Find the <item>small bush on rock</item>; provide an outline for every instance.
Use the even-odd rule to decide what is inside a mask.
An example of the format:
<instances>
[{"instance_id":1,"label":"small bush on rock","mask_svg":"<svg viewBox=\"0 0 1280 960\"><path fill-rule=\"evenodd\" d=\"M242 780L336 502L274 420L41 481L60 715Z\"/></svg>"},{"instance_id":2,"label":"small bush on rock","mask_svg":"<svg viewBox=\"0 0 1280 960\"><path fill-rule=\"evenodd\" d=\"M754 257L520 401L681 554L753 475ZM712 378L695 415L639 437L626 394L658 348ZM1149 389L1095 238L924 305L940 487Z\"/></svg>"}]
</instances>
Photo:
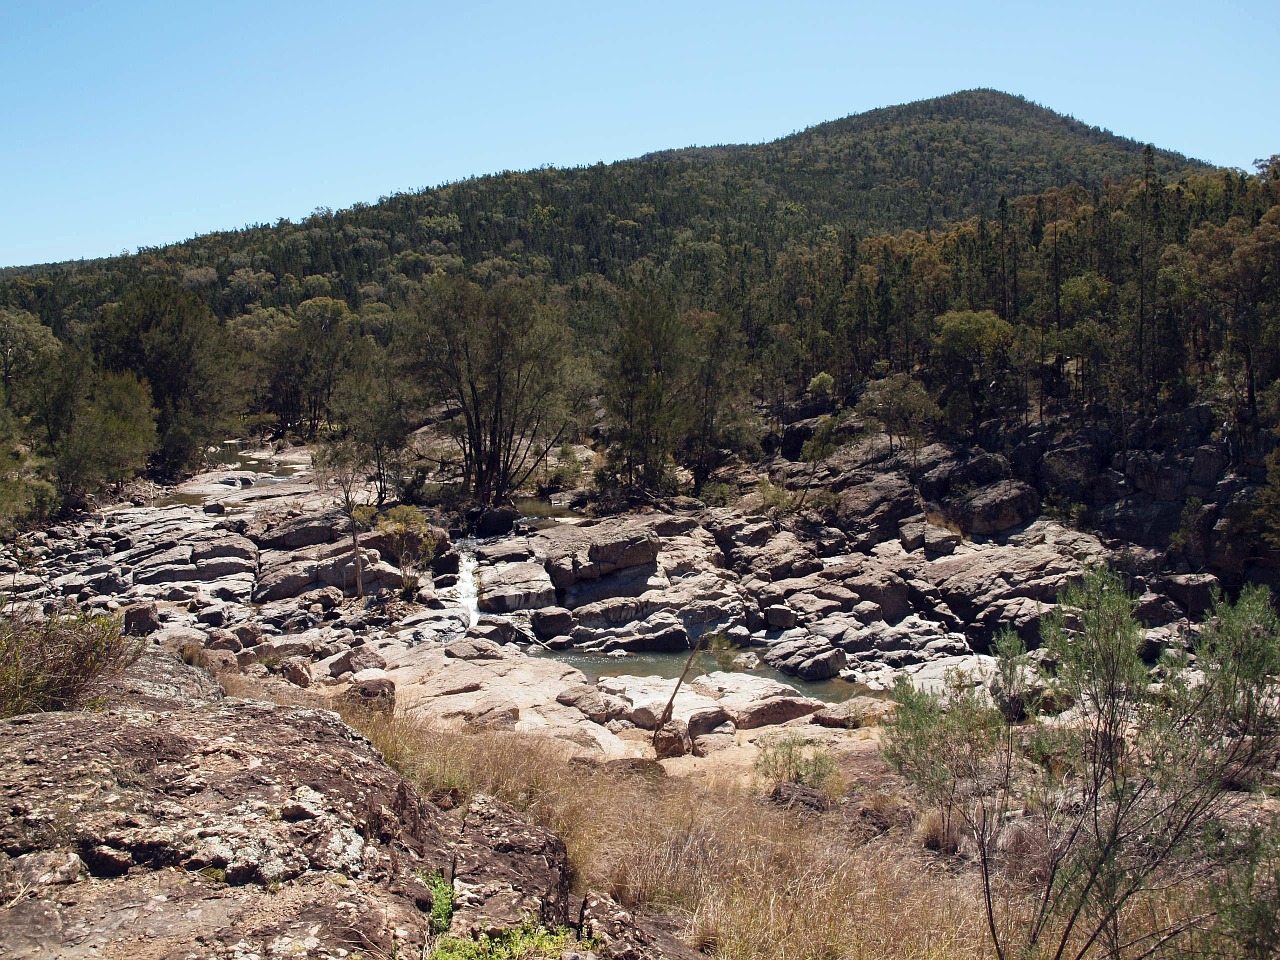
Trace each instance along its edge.
<instances>
[{"instance_id":1,"label":"small bush on rock","mask_svg":"<svg viewBox=\"0 0 1280 960\"><path fill-rule=\"evenodd\" d=\"M446 933L451 923L454 907L454 893L452 883L440 873L436 872L426 879L432 894L431 930L433 934L441 934Z\"/></svg>"},{"instance_id":2,"label":"small bush on rock","mask_svg":"<svg viewBox=\"0 0 1280 960\"><path fill-rule=\"evenodd\" d=\"M441 938L431 956L431 960L545 960L558 960L572 944L572 934L566 930L552 933L528 919L520 928L492 935L483 935L474 940L451 937Z\"/></svg>"}]
</instances>

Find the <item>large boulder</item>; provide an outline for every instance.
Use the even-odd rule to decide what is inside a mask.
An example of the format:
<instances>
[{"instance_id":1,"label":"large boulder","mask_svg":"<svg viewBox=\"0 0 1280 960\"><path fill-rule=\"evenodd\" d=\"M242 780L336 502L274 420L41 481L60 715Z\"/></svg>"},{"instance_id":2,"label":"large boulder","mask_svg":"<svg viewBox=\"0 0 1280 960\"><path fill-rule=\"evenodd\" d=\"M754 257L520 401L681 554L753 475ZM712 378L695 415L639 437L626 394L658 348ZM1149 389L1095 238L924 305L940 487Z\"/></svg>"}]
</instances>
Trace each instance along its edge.
<instances>
[{"instance_id":1,"label":"large boulder","mask_svg":"<svg viewBox=\"0 0 1280 960\"><path fill-rule=\"evenodd\" d=\"M773 680L748 674L718 671L696 678L691 685L693 690L709 698L728 715L737 729L743 730L778 724L817 712L824 706L822 701L803 695L791 687Z\"/></svg>"},{"instance_id":2,"label":"large boulder","mask_svg":"<svg viewBox=\"0 0 1280 960\"><path fill-rule=\"evenodd\" d=\"M595 580L619 570L651 564L657 559L662 542L649 524L634 518L617 518L591 524L559 525L539 532L530 540L535 555L543 558L555 587L563 591L584 580Z\"/></svg>"},{"instance_id":3,"label":"large boulder","mask_svg":"<svg viewBox=\"0 0 1280 960\"><path fill-rule=\"evenodd\" d=\"M252 597L256 603L268 603L297 596L316 585L315 562L303 560L290 562L277 566L265 572L258 580Z\"/></svg>"},{"instance_id":4,"label":"large boulder","mask_svg":"<svg viewBox=\"0 0 1280 960\"><path fill-rule=\"evenodd\" d=\"M565 608L552 606L536 610L531 614L530 623L536 637L544 642L556 637L568 635L577 623L573 613Z\"/></svg>"},{"instance_id":5,"label":"large boulder","mask_svg":"<svg viewBox=\"0 0 1280 960\"><path fill-rule=\"evenodd\" d=\"M153 601L146 601L129 605L123 610L124 630L127 635L136 636L147 636L159 630L161 626L157 604Z\"/></svg>"},{"instance_id":6,"label":"large boulder","mask_svg":"<svg viewBox=\"0 0 1280 960\"><path fill-rule=\"evenodd\" d=\"M1037 524L1024 535L1003 544L978 545L928 563L922 575L935 585L949 608L960 617L971 640L982 647L1001 626L1014 626L1032 644L1038 641L1038 617L1052 605L1067 586L1081 578L1089 564L1099 562L1105 554L1096 539L1046 524Z\"/></svg>"},{"instance_id":7,"label":"large boulder","mask_svg":"<svg viewBox=\"0 0 1280 960\"><path fill-rule=\"evenodd\" d=\"M642 729L651 730L657 726L674 692L675 698L670 719L700 730L710 729L727 717L714 696L686 682L676 693L677 681L653 677L622 676L601 677L596 684L602 693L627 705L626 718ZM719 717L708 726L704 718L710 716Z\"/></svg>"},{"instance_id":8,"label":"large boulder","mask_svg":"<svg viewBox=\"0 0 1280 960\"><path fill-rule=\"evenodd\" d=\"M482 537L500 536L510 533L519 517L519 511L513 506L499 506L478 511L474 516L472 521L476 535Z\"/></svg>"},{"instance_id":9,"label":"large boulder","mask_svg":"<svg viewBox=\"0 0 1280 960\"><path fill-rule=\"evenodd\" d=\"M662 590L670 585L670 581L660 573L656 561L617 570L600 578L579 580L564 590L564 603L568 608L573 609L608 600L625 597L637 597L654 590Z\"/></svg>"},{"instance_id":10,"label":"large boulder","mask_svg":"<svg viewBox=\"0 0 1280 960\"><path fill-rule=\"evenodd\" d=\"M580 606L572 610L579 626L594 629L618 628L635 621L645 619L663 611L675 614L686 624L727 626L745 621L746 613L739 586L717 570L705 570L687 576L633 597L620 596Z\"/></svg>"},{"instance_id":11,"label":"large boulder","mask_svg":"<svg viewBox=\"0 0 1280 960\"><path fill-rule=\"evenodd\" d=\"M551 579L541 564L529 562L518 562L479 567L477 573L479 581L479 608L487 612L504 613L525 609L534 609L555 604L556 596Z\"/></svg>"},{"instance_id":12,"label":"large boulder","mask_svg":"<svg viewBox=\"0 0 1280 960\"><path fill-rule=\"evenodd\" d=\"M574 643L586 650L601 652L623 651L636 652L676 652L689 649L691 645L690 636L683 622L673 611L659 611L646 619L632 622L620 627L609 629L595 629L579 625L569 635Z\"/></svg>"},{"instance_id":13,"label":"large boulder","mask_svg":"<svg viewBox=\"0 0 1280 960\"><path fill-rule=\"evenodd\" d=\"M810 545L802 542L794 533L783 531L772 536L763 544L757 547L744 546L736 549L734 553L735 568L745 572L749 570L763 579L774 580L802 577L822 570L822 562L818 559Z\"/></svg>"},{"instance_id":14,"label":"large boulder","mask_svg":"<svg viewBox=\"0 0 1280 960\"><path fill-rule=\"evenodd\" d=\"M850 550L867 550L876 544L898 537L898 525L904 520L920 513L919 499L909 479L899 472L877 474L865 478L851 477L841 482L849 484L840 487L830 523L848 535Z\"/></svg>"},{"instance_id":15,"label":"large boulder","mask_svg":"<svg viewBox=\"0 0 1280 960\"><path fill-rule=\"evenodd\" d=\"M262 549L286 550L291 551L312 546L331 543L343 536L347 521L339 513L331 513L319 517L311 516L292 518L251 531L250 535Z\"/></svg>"},{"instance_id":16,"label":"large boulder","mask_svg":"<svg viewBox=\"0 0 1280 960\"><path fill-rule=\"evenodd\" d=\"M845 651L832 645L828 640L814 635L803 629L795 629L783 633L769 648L764 657L766 663L782 672L810 681L829 679L837 675L845 668L847 660Z\"/></svg>"},{"instance_id":17,"label":"large boulder","mask_svg":"<svg viewBox=\"0 0 1280 960\"><path fill-rule=\"evenodd\" d=\"M968 495L948 502L948 511L966 532L983 535L1002 532L1029 522L1038 514L1040 506L1039 496L1034 489L1027 484L1016 480L1003 480L977 490Z\"/></svg>"}]
</instances>

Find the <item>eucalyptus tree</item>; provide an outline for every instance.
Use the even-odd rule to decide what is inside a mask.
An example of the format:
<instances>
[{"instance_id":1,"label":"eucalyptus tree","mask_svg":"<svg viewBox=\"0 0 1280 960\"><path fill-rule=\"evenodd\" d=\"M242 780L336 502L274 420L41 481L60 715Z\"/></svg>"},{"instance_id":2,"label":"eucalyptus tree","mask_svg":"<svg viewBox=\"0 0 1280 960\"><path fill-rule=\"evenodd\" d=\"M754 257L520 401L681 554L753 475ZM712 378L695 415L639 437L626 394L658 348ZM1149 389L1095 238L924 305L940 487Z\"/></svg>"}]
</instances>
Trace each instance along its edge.
<instances>
[{"instance_id":1,"label":"eucalyptus tree","mask_svg":"<svg viewBox=\"0 0 1280 960\"><path fill-rule=\"evenodd\" d=\"M451 435L461 454L465 489L481 504L495 504L507 498L530 478L568 429L571 421L563 403L563 370L569 332L557 311L537 297L533 284L508 280L486 290L463 278L440 275L427 280L411 303L406 335L410 364L428 395L437 395L453 414Z\"/></svg>"}]
</instances>

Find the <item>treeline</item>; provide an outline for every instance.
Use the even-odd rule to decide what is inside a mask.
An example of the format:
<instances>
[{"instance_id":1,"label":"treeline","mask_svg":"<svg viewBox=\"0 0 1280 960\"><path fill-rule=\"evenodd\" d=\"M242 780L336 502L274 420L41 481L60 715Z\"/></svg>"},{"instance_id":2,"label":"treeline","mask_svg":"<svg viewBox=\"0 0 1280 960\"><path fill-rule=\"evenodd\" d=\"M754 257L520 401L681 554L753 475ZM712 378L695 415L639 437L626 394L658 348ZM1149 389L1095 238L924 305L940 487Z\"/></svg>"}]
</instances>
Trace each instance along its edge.
<instances>
[{"instance_id":1,"label":"treeline","mask_svg":"<svg viewBox=\"0 0 1280 960\"><path fill-rule=\"evenodd\" d=\"M698 491L729 455L752 452L768 422L855 405L903 442L935 432L961 441L986 440L1030 419L1085 417L1125 432L1135 418L1204 398L1218 402L1243 432L1275 425L1280 181L1275 157L1252 175L1237 171L1188 172L1184 159L1142 149L1010 97L981 91L839 121L763 147L696 151L574 171L547 170L478 179L291 224L213 235L131 257L17 272L0 279L10 513L78 502L143 465L169 476L196 462L207 443L228 432L312 438L337 432L362 446L382 484L410 473L401 455L411 431L430 418L455 442L456 465L471 496L493 503L534 474L553 447L595 429L609 457L601 479L632 489L669 488L680 476ZM929 164L949 200L937 213L986 211L932 230L919 187L899 182L914 165ZM1078 183L1021 196L991 187L1074 175ZM842 190L870 164L886 167L870 188ZM1124 169L1131 158L1133 177L1103 181L1098 171ZM899 217L921 229L880 232Z\"/></svg>"}]
</instances>

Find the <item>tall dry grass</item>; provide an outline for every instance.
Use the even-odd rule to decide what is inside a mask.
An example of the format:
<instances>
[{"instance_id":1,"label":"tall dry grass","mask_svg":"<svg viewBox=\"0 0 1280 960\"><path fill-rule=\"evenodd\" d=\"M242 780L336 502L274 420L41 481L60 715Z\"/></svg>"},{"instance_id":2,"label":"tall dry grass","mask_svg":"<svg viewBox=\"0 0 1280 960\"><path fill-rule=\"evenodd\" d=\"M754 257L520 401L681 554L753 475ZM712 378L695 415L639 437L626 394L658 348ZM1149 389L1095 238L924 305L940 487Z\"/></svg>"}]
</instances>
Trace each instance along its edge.
<instances>
[{"instance_id":1,"label":"tall dry grass","mask_svg":"<svg viewBox=\"0 0 1280 960\"><path fill-rule=\"evenodd\" d=\"M483 792L509 803L566 840L576 887L606 892L631 908L686 915L692 943L712 956L742 960L838 960L975 958L989 954L972 877L953 875L908 838L862 842L839 813L814 818L774 807L733 783L641 776L574 760L565 746L551 738L505 732L475 732L407 718L354 716L350 718L397 769L427 795L465 798Z\"/></svg>"},{"instance_id":2,"label":"tall dry grass","mask_svg":"<svg viewBox=\"0 0 1280 960\"><path fill-rule=\"evenodd\" d=\"M125 635L118 619L70 609L49 616L9 603L0 610L0 719L26 713L71 709L85 705L107 689L141 655L144 641Z\"/></svg>"},{"instance_id":3,"label":"tall dry grass","mask_svg":"<svg viewBox=\"0 0 1280 960\"><path fill-rule=\"evenodd\" d=\"M631 909L683 916L691 944L712 957L736 960L942 960L993 957L983 911L979 878L970 858L945 852L963 845L958 837L943 838L936 810L867 841L868 830L840 806L822 816L779 808L730 779L705 781L649 776L576 759L567 744L545 736L440 725L427 720L344 711L344 718L371 740L384 757L425 795L462 808L476 792L497 797L565 839L576 889L606 892ZM256 683L234 674L223 678L230 695L269 696L290 703L329 707L334 704L313 692L280 684L265 692ZM1143 911L1181 916L1193 911L1198 889L1178 887L1131 905L1139 924ZM1015 931L1026 918L1025 892L1000 883L997 909L1000 925ZM901 797L877 789L864 796L861 807L885 826L901 811ZM1107 956L1105 945L1094 945L1088 956Z\"/></svg>"}]
</instances>

